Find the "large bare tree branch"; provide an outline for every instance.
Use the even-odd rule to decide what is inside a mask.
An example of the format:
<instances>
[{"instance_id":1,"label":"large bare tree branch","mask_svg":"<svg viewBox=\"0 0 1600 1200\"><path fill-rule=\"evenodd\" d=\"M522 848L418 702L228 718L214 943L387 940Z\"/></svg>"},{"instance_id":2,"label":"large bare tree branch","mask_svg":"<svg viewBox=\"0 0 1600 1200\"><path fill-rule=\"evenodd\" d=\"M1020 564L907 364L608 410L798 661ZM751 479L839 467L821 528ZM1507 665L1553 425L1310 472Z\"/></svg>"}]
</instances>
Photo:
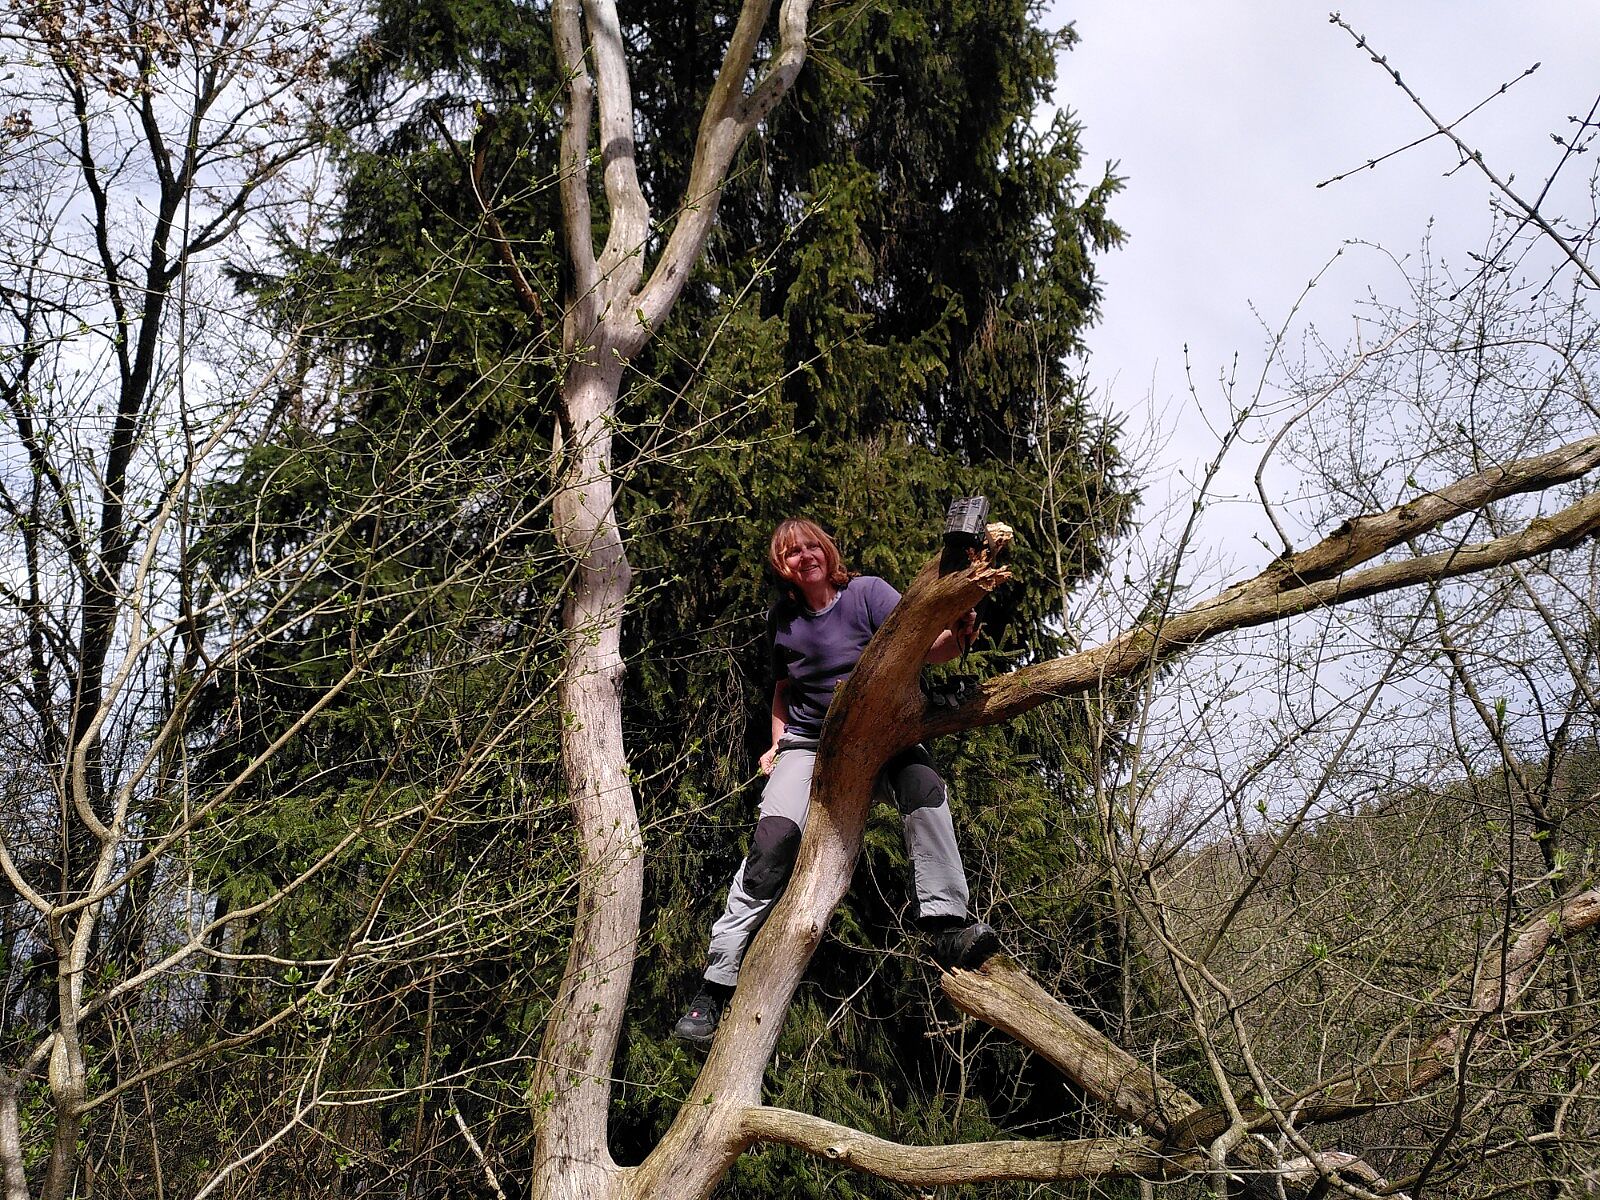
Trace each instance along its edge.
<instances>
[{"instance_id":1,"label":"large bare tree branch","mask_svg":"<svg viewBox=\"0 0 1600 1200\"><path fill-rule=\"evenodd\" d=\"M650 277L640 293L636 324L629 332L629 344L642 345L670 312L713 227L727 173L740 145L789 90L804 64L810 0L783 0L779 16L779 43L762 78L748 95L743 89L770 7L770 0L748 0L742 11L701 122L689 179L679 205L676 224Z\"/></svg>"},{"instance_id":2,"label":"large bare tree branch","mask_svg":"<svg viewBox=\"0 0 1600 1200\"><path fill-rule=\"evenodd\" d=\"M612 0L558 0L552 11L558 60L567 78L567 106L561 139L561 197L573 281L564 323L564 345L573 356L562 391L562 479L553 504L558 538L576 565L562 620L570 643L561 687L563 763L582 855L579 912L558 997L547 1025L533 1095L540 1135L534 1159L534 1193L548 1196L605 1194L627 1176L637 1194L701 1194L738 1152L737 1106L700 1110L678 1136L719 1151L689 1155L671 1136L630 1178L612 1161L605 1136L611 1069L623 1016L637 937L643 884L642 841L620 721L621 621L632 574L617 524L611 474L613 419L625 362L642 348L673 305L710 232L725 174L741 142L788 88L804 59L807 0L785 0L779 48L763 81L749 98L741 92L770 10L769 0L748 0L741 10L704 120L685 200L645 297L638 296L650 218L635 171L631 100L620 27ZM595 259L588 176L591 109L598 95L601 155L610 227L604 251ZM740 1093L758 1098L760 1063ZM586 63L584 13L595 77Z\"/></svg>"},{"instance_id":3,"label":"large bare tree branch","mask_svg":"<svg viewBox=\"0 0 1600 1200\"><path fill-rule=\"evenodd\" d=\"M1544 490L1585 476L1600 466L1600 436L1591 436L1545 454L1496 467L1382 512L1353 518L1313 547L1275 562L1253 578L1166 618L1123 632L1097 648L1030 667L986 682L974 698L958 708L928 712L914 740L1007 721L1051 700L1085 692L1107 680L1134 676L1158 661L1230 631L1267 624L1305 612L1419 584L1480 572L1579 544L1600 532L1600 493L1590 495L1553 514L1534 519L1524 529L1487 542L1352 570L1454 517L1476 512L1507 496Z\"/></svg>"},{"instance_id":4,"label":"large bare tree branch","mask_svg":"<svg viewBox=\"0 0 1600 1200\"><path fill-rule=\"evenodd\" d=\"M599 272L595 254L587 171L594 88L584 52L580 0L557 0L552 6L553 41L559 66L566 76L567 103L561 132L559 189L565 228L566 254L573 276L567 322L568 351L577 349L572 339L579 335L588 338L599 321Z\"/></svg>"},{"instance_id":5,"label":"large bare tree branch","mask_svg":"<svg viewBox=\"0 0 1600 1200\"><path fill-rule=\"evenodd\" d=\"M1037 1141L1002 1141L933 1146L909 1146L868 1135L854 1129L802 1113L771 1107L747 1109L740 1128L752 1140L782 1143L883 1179L921 1186L947 1185L1008 1180L1055 1182L1135 1177L1161 1180L1190 1173L1206 1165L1200 1154L1164 1154L1157 1140L1146 1138L1098 1138L1059 1142Z\"/></svg>"},{"instance_id":6,"label":"large bare tree branch","mask_svg":"<svg viewBox=\"0 0 1600 1200\"><path fill-rule=\"evenodd\" d=\"M998 955L977 972L957 971L941 976L941 986L958 1009L1008 1034L1038 1054L1079 1087L1115 1113L1159 1137L1165 1137L1180 1120L1204 1108L1200 1102L1162 1077L1156 1063L1141 1061L1115 1043L1047 991L1011 959Z\"/></svg>"},{"instance_id":7,"label":"large bare tree branch","mask_svg":"<svg viewBox=\"0 0 1600 1200\"><path fill-rule=\"evenodd\" d=\"M1050 995L1013 962L1001 955L977 971L956 971L942 976L941 987L960 1010L1007 1033L1044 1058L1095 1099L1160 1138L1165 1149L1175 1154L1203 1149L1228 1131L1232 1117L1222 1109L1206 1108L1161 1076L1154 1063L1141 1063ZM1345 1120L1382 1105L1406 1101L1434 1084L1456 1066L1470 1028L1480 1020L1509 1013L1529 987L1546 952L1557 939L1584 934L1600 924L1600 888L1590 887L1547 909L1520 927L1504 952L1492 947L1469 1005L1449 1017L1417 1053L1392 1066L1379 1065L1318 1082L1276 1105L1297 1127ZM1273 1168L1255 1142L1241 1140L1235 1148L1247 1170L1257 1172ZM1257 1106L1248 1117L1250 1131L1268 1129L1278 1118ZM1334 1165L1360 1172L1365 1164L1342 1155Z\"/></svg>"},{"instance_id":8,"label":"large bare tree branch","mask_svg":"<svg viewBox=\"0 0 1600 1200\"><path fill-rule=\"evenodd\" d=\"M636 169L631 92L619 20L613 0L584 0L596 75L602 172L610 222L607 239L599 259L599 271L618 295L631 292L642 273L642 258L651 220Z\"/></svg>"}]
</instances>

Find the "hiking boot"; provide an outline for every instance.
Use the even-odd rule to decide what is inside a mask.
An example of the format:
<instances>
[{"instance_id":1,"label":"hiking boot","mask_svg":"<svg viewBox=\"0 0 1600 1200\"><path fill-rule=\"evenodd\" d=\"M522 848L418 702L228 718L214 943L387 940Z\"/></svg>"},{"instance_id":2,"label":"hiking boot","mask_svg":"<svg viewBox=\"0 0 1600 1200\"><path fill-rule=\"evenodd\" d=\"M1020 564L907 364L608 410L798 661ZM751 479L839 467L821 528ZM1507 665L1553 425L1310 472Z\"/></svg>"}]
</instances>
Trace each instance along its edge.
<instances>
[{"instance_id":1,"label":"hiking boot","mask_svg":"<svg viewBox=\"0 0 1600 1200\"><path fill-rule=\"evenodd\" d=\"M703 986L692 1000L686 1012L679 1019L673 1028L672 1035L676 1040L701 1048L710 1047L719 1021L723 1001L710 986Z\"/></svg>"},{"instance_id":2,"label":"hiking boot","mask_svg":"<svg viewBox=\"0 0 1600 1200\"><path fill-rule=\"evenodd\" d=\"M946 970L958 969L976 969L1002 948L997 933L989 926L981 921L936 932L932 935L933 955L937 963Z\"/></svg>"}]
</instances>

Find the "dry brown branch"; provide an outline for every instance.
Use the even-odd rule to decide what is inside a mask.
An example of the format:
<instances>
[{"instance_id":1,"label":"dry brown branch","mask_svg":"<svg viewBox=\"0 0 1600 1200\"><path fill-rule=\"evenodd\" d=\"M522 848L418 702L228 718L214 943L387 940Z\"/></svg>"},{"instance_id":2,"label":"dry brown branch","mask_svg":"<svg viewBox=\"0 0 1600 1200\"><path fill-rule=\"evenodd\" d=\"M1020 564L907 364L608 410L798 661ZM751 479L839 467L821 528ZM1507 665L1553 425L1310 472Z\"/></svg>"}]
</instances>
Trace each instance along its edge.
<instances>
[{"instance_id":1,"label":"dry brown branch","mask_svg":"<svg viewBox=\"0 0 1600 1200\"><path fill-rule=\"evenodd\" d=\"M1600 532L1600 493L1590 495L1553 514L1534 519L1524 529L1480 544L1354 569L1455 517L1477 512L1500 498L1547 489L1583 477L1600 466L1600 437L1591 436L1543 454L1490 469L1382 512L1352 518L1311 548L1275 562L1253 578L1155 623L1125 631L1095 649L1026 668L988 682L962 707L928 713L912 741L1012 719L1048 701L1086 692L1107 680L1135 676L1158 661L1230 631L1267 624L1305 612L1411 586L1484 571L1576 545Z\"/></svg>"},{"instance_id":2,"label":"dry brown branch","mask_svg":"<svg viewBox=\"0 0 1600 1200\"><path fill-rule=\"evenodd\" d=\"M1204 1168L1204 1158L1198 1154L1163 1154L1158 1141L1147 1138L1101 1138L1059 1142L1029 1141L986 1142L924 1147L904 1145L868 1135L852 1128L793 1111L769 1107L755 1107L745 1112L740 1128L749 1139L785 1144L880 1178L913 1185L928 1186L1011 1180L1054 1182L1123 1178L1170 1179Z\"/></svg>"},{"instance_id":3,"label":"dry brown branch","mask_svg":"<svg viewBox=\"0 0 1600 1200\"><path fill-rule=\"evenodd\" d=\"M941 976L941 987L960 1010L1015 1038L1112 1111L1159 1137L1165 1137L1180 1120L1202 1109L1201 1103L1165 1079L1154 1064L1139 1061L1049 993L1011 959L998 955L977 971L954 971Z\"/></svg>"},{"instance_id":4,"label":"dry brown branch","mask_svg":"<svg viewBox=\"0 0 1600 1200\"><path fill-rule=\"evenodd\" d=\"M1162 1077L1153 1064L1141 1063L1050 995L1011 960L999 956L977 971L957 971L942 976L941 987L959 1009L1004 1031L1040 1055L1098 1101L1157 1136L1170 1151L1189 1151L1207 1146L1226 1132L1232 1120L1222 1109L1206 1108ZM1435 1083L1456 1064L1469 1026L1477 1019L1506 1013L1526 990L1546 952L1557 939L1589 932L1600 923L1600 889L1589 888L1542 912L1518 930L1501 963L1499 951L1493 949L1469 1007L1451 1016L1420 1052L1397 1066L1374 1066L1359 1075L1320 1081L1280 1104L1298 1126L1344 1120L1379 1106L1408 1100ZM1274 1117L1257 1107L1248 1120L1251 1131L1269 1128ZM1247 1145L1250 1168L1261 1169L1260 1157Z\"/></svg>"}]
</instances>

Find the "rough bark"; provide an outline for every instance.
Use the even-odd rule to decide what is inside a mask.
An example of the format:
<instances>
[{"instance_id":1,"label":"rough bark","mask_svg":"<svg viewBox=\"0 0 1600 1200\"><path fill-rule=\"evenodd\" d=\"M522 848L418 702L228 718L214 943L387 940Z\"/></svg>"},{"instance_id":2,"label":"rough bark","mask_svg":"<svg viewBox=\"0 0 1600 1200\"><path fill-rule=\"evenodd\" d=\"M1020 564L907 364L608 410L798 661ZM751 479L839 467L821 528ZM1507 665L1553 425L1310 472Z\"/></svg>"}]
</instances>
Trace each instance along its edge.
<instances>
[{"instance_id":1,"label":"rough bark","mask_svg":"<svg viewBox=\"0 0 1600 1200\"><path fill-rule=\"evenodd\" d=\"M1118 1115L1162 1139L1184 1118L1203 1109L1200 1102L1162 1077L1155 1062L1141 1062L1046 991L1011 959L998 955L977 972L959 971L943 975L940 984L957 1008L1027 1045L1089 1095Z\"/></svg>"}]
</instances>

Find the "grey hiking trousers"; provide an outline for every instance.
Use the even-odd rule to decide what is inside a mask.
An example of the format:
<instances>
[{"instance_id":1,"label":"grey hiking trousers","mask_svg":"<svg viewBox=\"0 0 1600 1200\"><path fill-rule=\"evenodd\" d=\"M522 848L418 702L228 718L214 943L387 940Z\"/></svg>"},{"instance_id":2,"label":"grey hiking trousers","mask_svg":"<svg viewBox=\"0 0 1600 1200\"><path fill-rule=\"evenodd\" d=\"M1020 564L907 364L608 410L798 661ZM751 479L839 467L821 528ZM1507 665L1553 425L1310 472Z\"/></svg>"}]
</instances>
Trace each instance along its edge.
<instances>
[{"instance_id":1,"label":"grey hiking trousers","mask_svg":"<svg viewBox=\"0 0 1600 1200\"><path fill-rule=\"evenodd\" d=\"M779 754L764 789L750 852L734 876L723 913L713 925L704 977L711 983L734 986L745 950L782 892L794 863L808 812L816 742L786 740L779 742ZM944 786L923 746L915 746L892 759L879 777L878 788L893 800L901 813L905 839L913 869L920 919L966 916L969 893Z\"/></svg>"}]
</instances>

